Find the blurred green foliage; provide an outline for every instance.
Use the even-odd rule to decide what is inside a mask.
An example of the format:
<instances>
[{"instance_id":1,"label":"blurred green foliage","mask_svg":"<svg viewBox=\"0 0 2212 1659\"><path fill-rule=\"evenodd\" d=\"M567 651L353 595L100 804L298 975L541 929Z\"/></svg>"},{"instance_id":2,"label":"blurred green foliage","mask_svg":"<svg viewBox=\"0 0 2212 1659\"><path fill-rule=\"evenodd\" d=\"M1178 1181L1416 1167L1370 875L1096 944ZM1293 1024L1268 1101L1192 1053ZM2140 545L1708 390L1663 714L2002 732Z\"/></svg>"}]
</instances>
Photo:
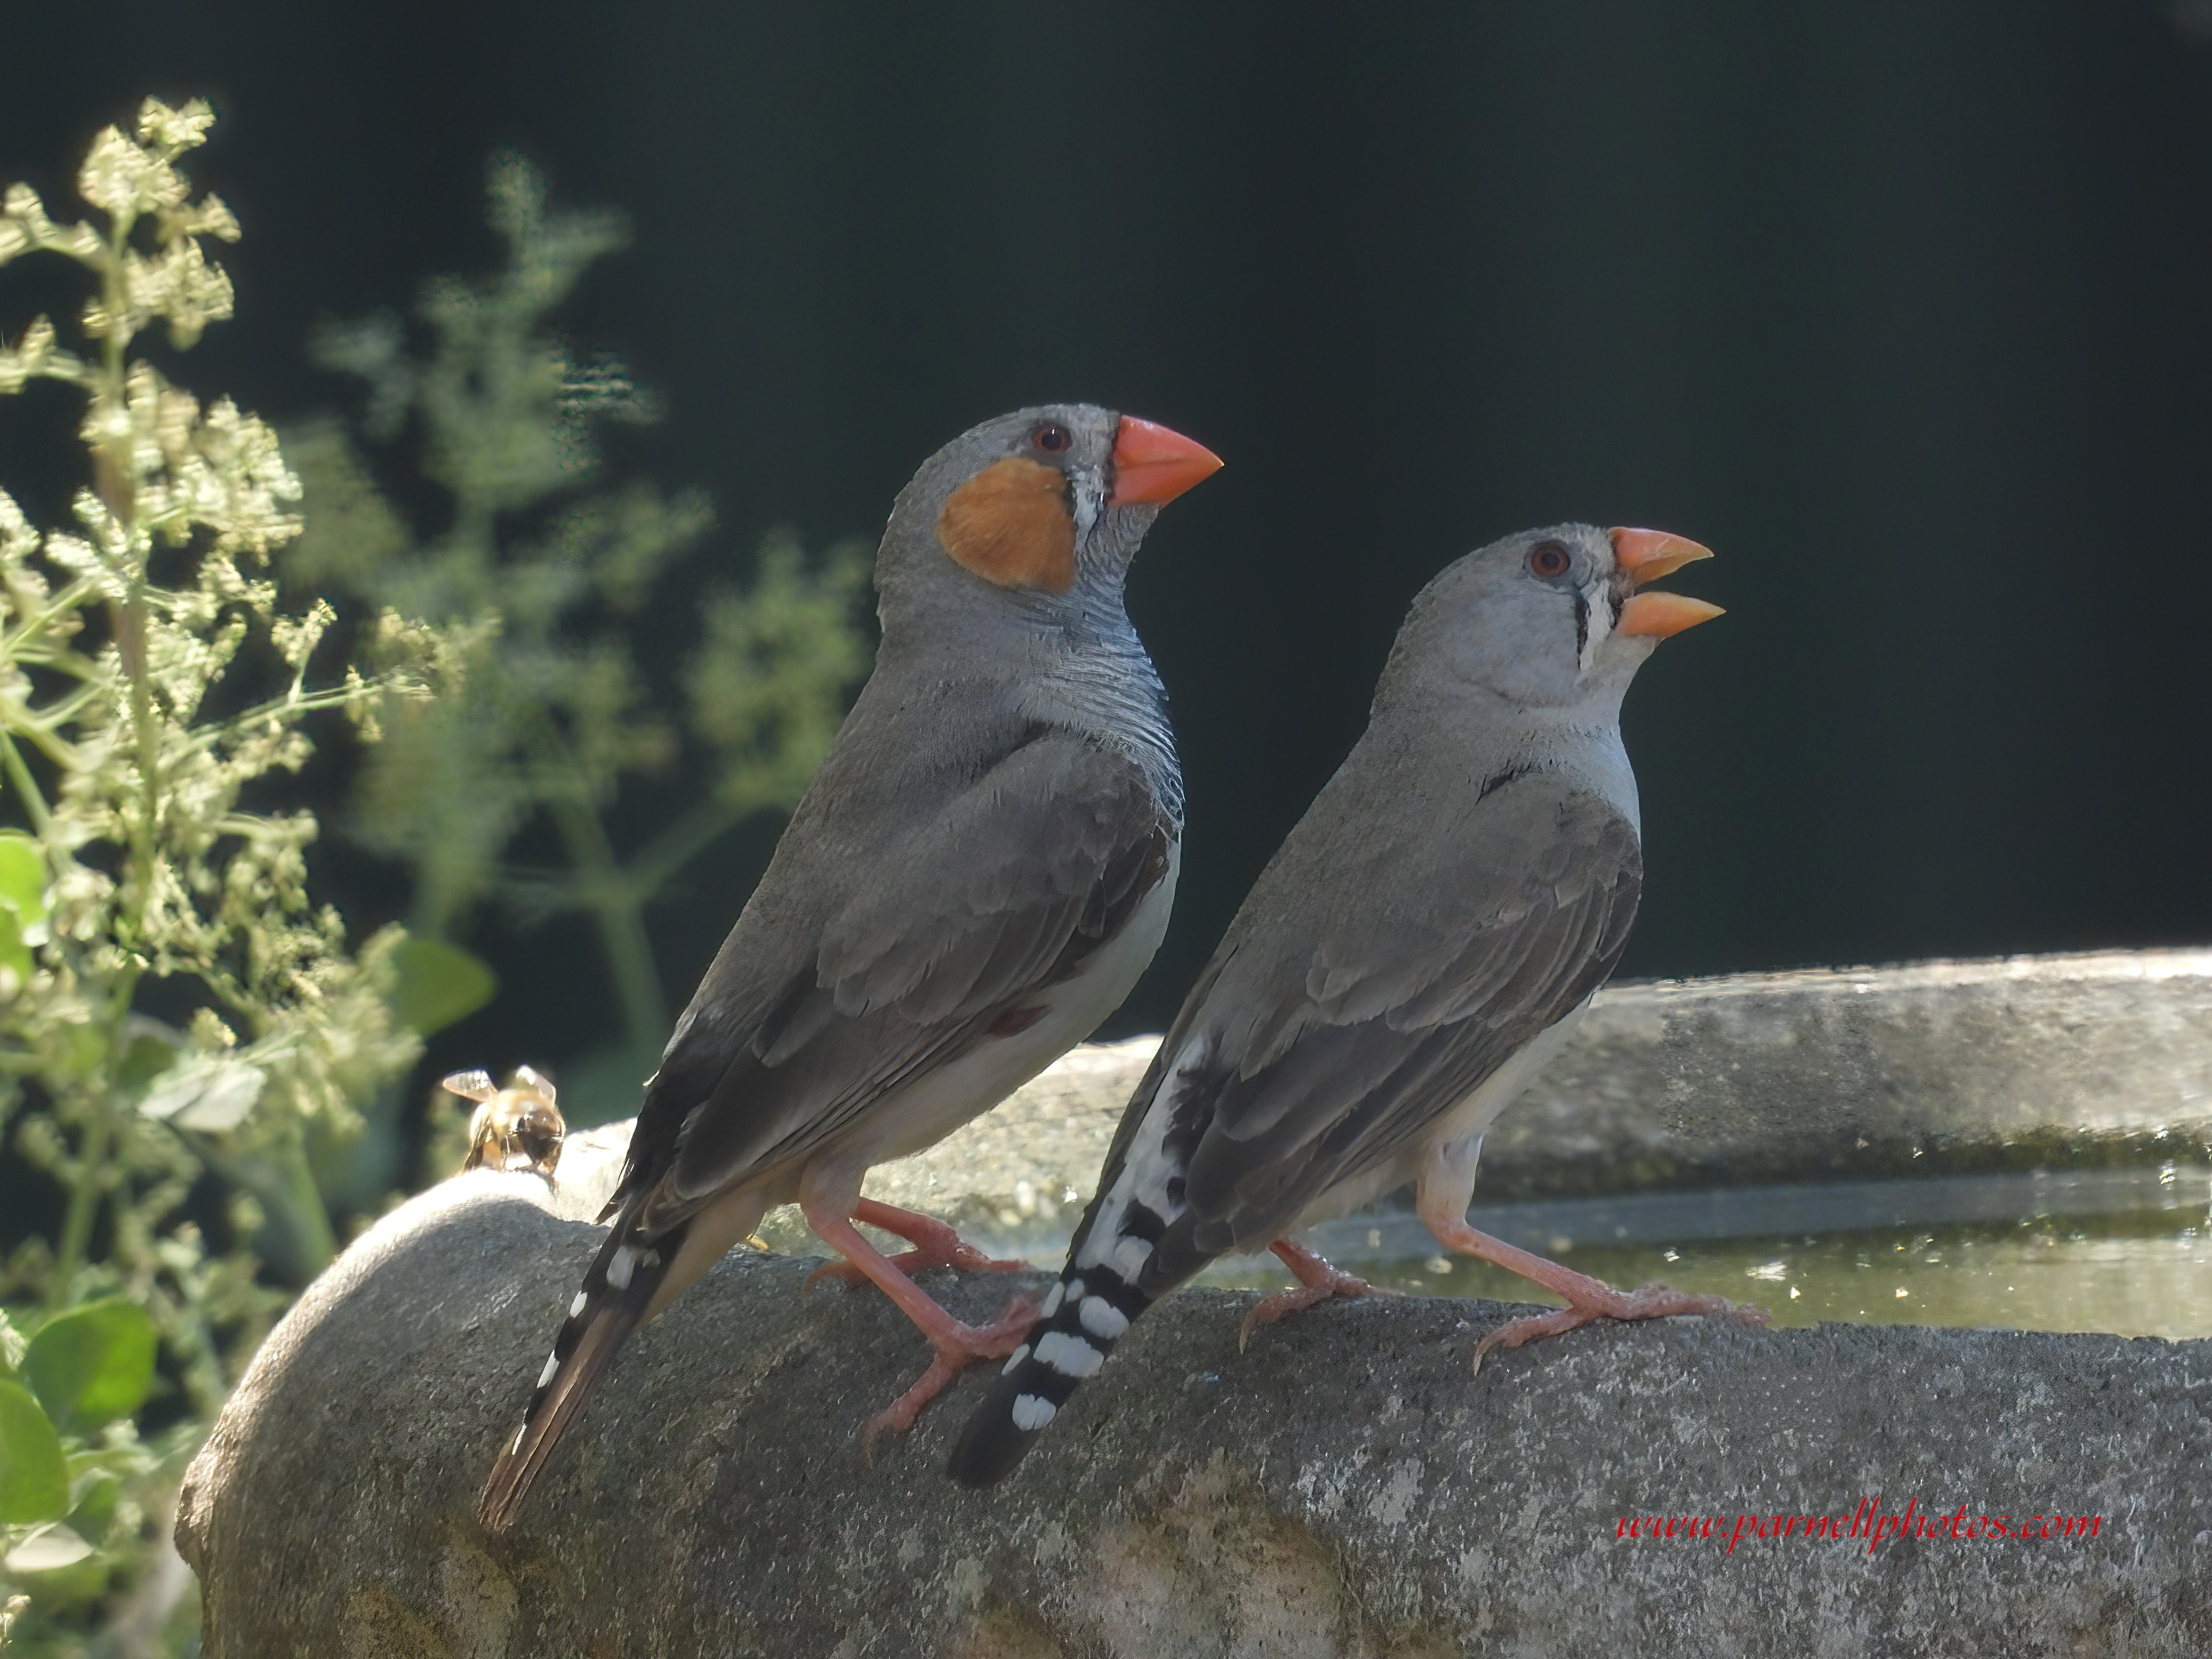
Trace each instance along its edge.
<instances>
[{"instance_id":1,"label":"blurred green foliage","mask_svg":"<svg viewBox=\"0 0 2212 1659\"><path fill-rule=\"evenodd\" d=\"M747 817L794 803L827 749L869 655L855 617L870 570L867 548L844 541L811 558L790 531L771 533L743 578L708 579L695 572L713 517L697 491L666 494L648 482L599 486L601 428L654 419L654 405L611 356L583 356L564 343L553 321L592 262L624 246L628 232L616 214L552 208L541 174L509 153L489 168L489 222L506 247L504 268L484 278L441 277L426 287L410 328L392 315L325 327L313 347L322 364L359 379L367 394L356 420L326 419L287 436L305 485L307 530L284 559L285 579L447 625L468 641L458 690L389 720L362 775L352 823L365 841L410 867L410 931L419 942L461 939L487 902L527 922L568 912L590 917L622 1023L618 1048L631 1085L650 1070L670 1030L670 1012L646 931L645 910L691 860ZM634 641L641 613L662 584L704 591L690 609L702 623L678 674L658 680L641 667ZM688 803L632 845L619 841L610 818L626 783L681 771ZM378 470L434 485L434 524L416 525L378 483ZM560 861L535 866L515 860L519 837L549 827ZM564 1079L564 1106L590 1105Z\"/></svg>"},{"instance_id":2,"label":"blurred green foliage","mask_svg":"<svg viewBox=\"0 0 2212 1659\"><path fill-rule=\"evenodd\" d=\"M41 530L0 489L0 1153L57 1218L0 1261L0 1645L35 1654L152 1650L179 1639L182 1567L161 1541L170 1492L232 1380L284 1303L337 1249L333 1216L386 1200L406 1077L426 1036L485 1004L497 986L471 935L493 905L526 921L574 912L591 918L623 1018L611 1076L649 1070L670 1023L643 917L690 861L745 818L795 801L829 744L869 654L857 615L869 560L854 542L810 556L790 532L771 533L741 577L689 577L692 640L641 669L631 640L649 601L704 546L712 516L702 495L599 483L600 428L653 415L618 362L570 352L552 322L589 265L626 240L617 216L550 209L542 179L517 156L494 161L490 213L508 257L491 277L430 283L410 325L387 315L322 331L314 355L366 387L361 411L277 435L225 399L204 407L133 347L158 322L177 351L231 312L231 284L203 245L240 234L218 197L195 196L175 162L205 137L211 112L147 100L133 133L101 132L77 179L91 218L59 225L21 185L0 203L0 265L34 252L70 259L91 279L75 343L43 316L0 353L0 395L43 379L81 395L86 471L70 530ZM285 802L282 781L309 759L313 722L342 714L362 740L349 827L410 873L409 921L359 939L307 890L314 815ZM626 842L610 818L627 786L673 776L681 805ZM532 866L514 849L531 836L560 856ZM170 1427L142 1434L149 1400Z\"/></svg>"},{"instance_id":3,"label":"blurred green foliage","mask_svg":"<svg viewBox=\"0 0 2212 1659\"><path fill-rule=\"evenodd\" d=\"M0 1569L17 1575L50 1572L86 1561L112 1532L136 1534L141 1516L122 1512L134 1507L138 1480L165 1462L161 1449L140 1443L131 1421L155 1384L157 1332L145 1310L128 1300L110 1297L82 1305L46 1320L27 1344L0 1313Z\"/></svg>"},{"instance_id":4,"label":"blurred green foliage","mask_svg":"<svg viewBox=\"0 0 2212 1659\"><path fill-rule=\"evenodd\" d=\"M455 664L460 641L385 611L366 629L376 664L316 676L310 665L337 615L323 600L287 609L262 568L298 532L297 486L270 429L225 399L205 408L133 348L157 322L179 351L231 311L231 285L202 244L240 234L218 197L194 198L175 161L204 140L211 112L147 100L132 136L109 127L95 141L76 181L92 218L59 225L21 184L0 200L0 264L39 252L72 260L90 280L74 350L42 316L0 358L0 394L43 379L79 393L88 484L75 492L75 529L42 532L0 490L0 1124L9 1157L42 1177L60 1218L0 1261L0 1293L30 1337L0 1331L0 1575L35 1586L32 1623L100 1601L165 1517L139 1503L219 1402L285 1294L263 1281L255 1246L277 1241L299 1280L328 1261L336 1244L313 1160L359 1132L357 1105L413 1062L420 1037L393 1013L402 936L395 927L351 948L341 917L309 898L305 855L317 822L270 795L270 775L297 772L311 754L307 722L341 711L365 726L431 696ZM163 1447L141 1446L132 1420L155 1384L157 1348L182 1399L184 1423Z\"/></svg>"}]
</instances>

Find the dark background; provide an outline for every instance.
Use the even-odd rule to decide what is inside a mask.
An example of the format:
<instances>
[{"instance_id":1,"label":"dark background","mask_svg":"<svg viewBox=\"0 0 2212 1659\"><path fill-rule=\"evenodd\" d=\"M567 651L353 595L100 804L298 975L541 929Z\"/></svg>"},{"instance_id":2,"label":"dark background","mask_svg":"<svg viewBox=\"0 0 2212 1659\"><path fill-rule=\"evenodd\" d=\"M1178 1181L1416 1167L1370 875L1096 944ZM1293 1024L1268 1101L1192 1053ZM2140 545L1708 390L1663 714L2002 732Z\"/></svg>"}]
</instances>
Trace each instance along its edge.
<instances>
[{"instance_id":1,"label":"dark background","mask_svg":"<svg viewBox=\"0 0 2212 1659\"><path fill-rule=\"evenodd\" d=\"M1173 695L1192 812L1182 898L1168 945L1110 1031L1163 1024L1260 865L1359 730L1373 678L1407 599L1443 562L1504 532L1568 517L1678 530L1721 555L1674 583L1732 612L1662 650L1629 700L1650 878L1625 972L1644 975L2212 940L2204 733L2207 444L2212 416L2212 48L2153 0L1344 5L690 5L614 15L602 5L154 6L13 8L0 164L74 217L70 173L94 128L129 118L143 93L212 98L222 120L188 170L239 211L238 315L179 367L183 380L282 420L344 396L302 353L315 319L406 305L426 275L493 261L481 205L487 153L514 142L548 168L559 201L625 209L636 241L590 280L574 321L660 392L669 418L620 452L619 465L713 491L727 561L784 520L815 544L878 528L893 493L927 452L975 420L1025 402L1086 398L1167 422L1215 447L1229 467L1164 515L1133 575L1130 607ZM561 1042L613 1028L582 934L538 938L530 988L452 1034L457 1065L562 1059ZM680 1000L742 904L766 836L707 860L656 923L669 989ZM0 329L28 314L0 285Z\"/></svg>"}]
</instances>

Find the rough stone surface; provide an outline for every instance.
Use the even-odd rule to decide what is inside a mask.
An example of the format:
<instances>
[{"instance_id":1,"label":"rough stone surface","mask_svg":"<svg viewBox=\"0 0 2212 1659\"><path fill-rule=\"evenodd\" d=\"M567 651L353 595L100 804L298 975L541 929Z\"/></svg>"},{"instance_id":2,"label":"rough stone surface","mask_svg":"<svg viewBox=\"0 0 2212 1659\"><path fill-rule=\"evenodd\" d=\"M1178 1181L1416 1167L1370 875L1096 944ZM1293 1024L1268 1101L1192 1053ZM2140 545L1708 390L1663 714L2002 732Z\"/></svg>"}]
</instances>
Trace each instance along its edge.
<instances>
[{"instance_id":1,"label":"rough stone surface","mask_svg":"<svg viewBox=\"0 0 2212 1659\"><path fill-rule=\"evenodd\" d=\"M494 1540L476 1525L473 1500L597 1235L539 1206L529 1178L479 1174L445 1184L384 1220L313 1288L265 1345L191 1471L179 1508L179 1546L203 1579L209 1659L296 1653L356 1659L544 1655L1226 1656L2065 1654L2156 1656L2212 1653L2212 1343L1835 1326L1773 1334L1705 1322L1594 1329L1492 1360L1470 1379L1468 1354L1497 1305L1431 1298L1334 1304L1236 1344L1239 1296L1188 1291L1149 1316L1010 1482L988 1495L956 1489L940 1472L972 1383L865 1466L856 1430L923 1362L922 1345L880 1296L833 1287L801 1297L805 1262L738 1250L630 1345L553 1462L515 1533ZM1624 1517L1755 1516L1851 1515L1877 1496L1884 1514L2100 1516L2095 1537L1857 1539L1621 1537ZM932 1287L969 1317L992 1310L1005 1279L936 1275Z\"/></svg>"},{"instance_id":2,"label":"rough stone surface","mask_svg":"<svg viewBox=\"0 0 2212 1659\"><path fill-rule=\"evenodd\" d=\"M517 1530L493 1540L474 1521L474 1496L599 1235L587 1221L615 1176L625 1127L574 1138L556 1196L533 1178L478 1173L438 1187L381 1222L312 1288L264 1346L191 1471L179 1510L178 1543L204 1581L208 1656L654 1655L1223 1656L2069 1654L2212 1654L2212 1342L1838 1326L1771 1333L1695 1322L1588 1330L1467 1370L1497 1304L1422 1298L1332 1304L1236 1344L1241 1295L1187 1291L1149 1315L1006 1487L966 1493L940 1472L972 1382L866 1467L857 1431L926 1361L913 1328L872 1291L799 1291L808 1263L739 1249L630 1343L550 1467ZM1494 1195L1711 1175L1884 1174L2109 1137L2203 1136L2212 1125L2212 952L2163 952L1621 987L1601 1000L1578 1044L1494 1133L1481 1191ZM963 1136L870 1182L892 1200L1050 1231L1073 1219L1150 1042L1081 1052ZM2100 1517L2094 1537L1771 1537L1774 1516L1851 1518L1868 1498L1895 1515ZM971 1319L1042 1277L938 1275L931 1290ZM1675 1537L1622 1536L1623 1522L1676 1517ZM1716 1536L1684 1536L1681 1516L1716 1517Z\"/></svg>"}]
</instances>

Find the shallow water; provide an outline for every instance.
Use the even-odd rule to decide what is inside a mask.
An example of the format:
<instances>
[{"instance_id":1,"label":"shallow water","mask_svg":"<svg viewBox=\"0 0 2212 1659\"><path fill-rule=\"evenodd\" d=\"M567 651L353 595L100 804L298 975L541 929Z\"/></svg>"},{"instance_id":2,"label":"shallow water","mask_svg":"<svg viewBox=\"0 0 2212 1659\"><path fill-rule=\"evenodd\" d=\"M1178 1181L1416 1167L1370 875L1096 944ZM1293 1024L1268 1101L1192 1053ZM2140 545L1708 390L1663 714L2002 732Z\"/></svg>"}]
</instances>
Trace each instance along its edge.
<instances>
[{"instance_id":1,"label":"shallow water","mask_svg":"<svg viewBox=\"0 0 2212 1659\"><path fill-rule=\"evenodd\" d=\"M2184 1337L2212 1337L2212 1165L2168 1164L2146 1168L1736 1188L1570 1202L1476 1207L1473 1224L1625 1288L1659 1280L1686 1291L1715 1292L1765 1308L1778 1326L1806 1326L1826 1320ZM1444 1255L1410 1212L1372 1212L1312 1230L1306 1241L1344 1268L1410 1293L1547 1302L1528 1282L1482 1262ZM1288 1277L1269 1257L1219 1262L1200 1283L1279 1290Z\"/></svg>"}]
</instances>

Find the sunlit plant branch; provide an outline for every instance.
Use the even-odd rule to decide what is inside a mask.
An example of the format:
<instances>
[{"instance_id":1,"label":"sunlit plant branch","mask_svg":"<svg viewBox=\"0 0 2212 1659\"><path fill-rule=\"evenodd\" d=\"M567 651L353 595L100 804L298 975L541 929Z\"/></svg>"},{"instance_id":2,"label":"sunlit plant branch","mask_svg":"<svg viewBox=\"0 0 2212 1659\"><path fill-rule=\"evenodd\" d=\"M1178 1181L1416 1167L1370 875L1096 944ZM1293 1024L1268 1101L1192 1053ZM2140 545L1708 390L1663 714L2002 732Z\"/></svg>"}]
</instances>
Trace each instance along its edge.
<instances>
[{"instance_id":1,"label":"sunlit plant branch","mask_svg":"<svg viewBox=\"0 0 2212 1659\"><path fill-rule=\"evenodd\" d=\"M258 1287L247 1243L275 1222L301 1274L329 1260L336 1241L309 1168L310 1137L350 1133L356 1103L412 1060L418 1040L389 1010L396 932L349 951L342 919L307 896L305 850L318 833L313 816L259 799L269 775L295 772L311 752L303 722L339 710L363 724L428 696L446 641L393 616L377 623L382 665L319 684L309 665L337 614L321 602L287 616L261 566L301 527L289 507L301 493L270 428L224 398L205 408L135 349L156 323L179 351L232 311L231 283L202 244L238 238L238 223L216 196L195 196L175 162L205 138L212 112L147 100L132 136L110 127L96 138L76 182L91 218L58 225L30 188L15 184L0 201L0 265L36 252L71 260L92 279L74 349L44 316L0 356L0 394L45 379L79 391L88 484L74 493L74 530L42 532L0 490L0 1121L9 1150L57 1183L62 1218L51 1248L34 1238L8 1260L0 1294L35 1291L48 1312L118 1290L150 1312L198 1407L210 1410L224 1389L225 1346L265 1318L277 1298ZM229 1179L220 1249L182 1206L204 1169Z\"/></svg>"}]
</instances>

